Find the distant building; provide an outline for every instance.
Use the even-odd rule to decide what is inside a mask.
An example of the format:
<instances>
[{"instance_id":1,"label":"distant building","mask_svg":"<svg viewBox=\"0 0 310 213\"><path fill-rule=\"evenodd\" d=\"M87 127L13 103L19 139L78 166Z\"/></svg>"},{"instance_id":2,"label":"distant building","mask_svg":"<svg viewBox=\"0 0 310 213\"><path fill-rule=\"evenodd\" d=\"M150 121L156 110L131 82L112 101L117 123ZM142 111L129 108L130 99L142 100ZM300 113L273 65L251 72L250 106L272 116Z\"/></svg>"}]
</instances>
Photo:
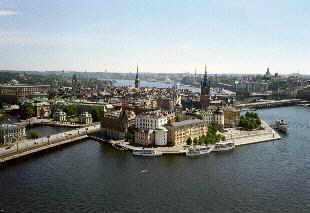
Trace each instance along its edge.
<instances>
[{"instance_id":1,"label":"distant building","mask_svg":"<svg viewBox=\"0 0 310 213\"><path fill-rule=\"evenodd\" d=\"M206 121L202 120L195 119L193 120L186 120L179 122L172 123L171 126L167 126L168 132L168 136L167 141L168 139L168 144L177 144L175 145L185 144L186 140L189 138L193 139L201 136L205 134L208 130L208 124Z\"/></svg>"},{"instance_id":2,"label":"distant building","mask_svg":"<svg viewBox=\"0 0 310 213\"><path fill-rule=\"evenodd\" d=\"M9 144L22 140L25 135L26 137L26 131L24 126L9 124L1 124L0 127L0 144Z\"/></svg>"},{"instance_id":3,"label":"distant building","mask_svg":"<svg viewBox=\"0 0 310 213\"><path fill-rule=\"evenodd\" d=\"M214 123L222 127L224 127L224 120L225 122L224 115L224 111L219 107L210 107L207 112L202 112L202 114L203 120L207 121L208 126L209 125Z\"/></svg>"},{"instance_id":4,"label":"distant building","mask_svg":"<svg viewBox=\"0 0 310 213\"><path fill-rule=\"evenodd\" d=\"M41 93L43 94L47 94L48 93L50 89L50 85L26 85L19 84L15 85L0 85L0 101L12 104L15 104L25 98L30 98L34 95L37 95Z\"/></svg>"},{"instance_id":5,"label":"distant building","mask_svg":"<svg viewBox=\"0 0 310 213\"><path fill-rule=\"evenodd\" d=\"M83 125L84 124L88 125L92 123L92 116L91 114L87 112L83 112L80 116L80 121Z\"/></svg>"},{"instance_id":6,"label":"distant building","mask_svg":"<svg viewBox=\"0 0 310 213\"><path fill-rule=\"evenodd\" d=\"M162 127L163 125L167 124L168 120L166 115L165 117L162 113L149 113L147 114L141 114L136 117L136 128L141 129L156 129Z\"/></svg>"}]
</instances>

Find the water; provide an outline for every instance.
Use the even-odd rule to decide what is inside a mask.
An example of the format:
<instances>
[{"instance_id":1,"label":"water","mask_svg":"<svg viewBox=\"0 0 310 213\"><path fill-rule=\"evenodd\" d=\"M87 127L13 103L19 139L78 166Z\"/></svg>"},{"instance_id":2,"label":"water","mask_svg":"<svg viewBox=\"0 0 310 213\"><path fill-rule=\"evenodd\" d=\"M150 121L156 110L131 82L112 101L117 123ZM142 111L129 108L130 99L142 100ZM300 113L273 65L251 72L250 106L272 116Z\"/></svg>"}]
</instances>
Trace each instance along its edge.
<instances>
[{"instance_id":1,"label":"water","mask_svg":"<svg viewBox=\"0 0 310 213\"><path fill-rule=\"evenodd\" d=\"M172 81L171 83L165 82L158 82L144 81L140 81L140 86L143 87L149 87L166 88L171 88L175 85L174 84ZM115 79L113 85L118 87L133 86L134 84L134 80L125 80ZM179 84L178 87L178 88L183 89L187 89L194 92L199 92L200 90L200 88L193 87L188 85Z\"/></svg>"},{"instance_id":2,"label":"water","mask_svg":"<svg viewBox=\"0 0 310 213\"><path fill-rule=\"evenodd\" d=\"M64 132L72 130L72 128L60 127L44 126L34 126L36 127L27 128L27 133L29 133L34 130L38 130L40 133L40 137L44 137L55 134Z\"/></svg>"},{"instance_id":3,"label":"water","mask_svg":"<svg viewBox=\"0 0 310 213\"><path fill-rule=\"evenodd\" d=\"M291 127L288 135L279 141L256 144L240 147L231 152L215 154L205 157L190 159L183 156L164 156L150 159L134 157L129 153L116 152L109 146L90 140L64 147L58 150L47 153L37 155L19 162L7 165L0 170L0 208L8 212L132 212L165 213L184 212L258 213L265 212L310 212L310 133L308 125L310 118L310 109L299 107L286 107L257 111L265 120L272 121L278 119L285 119L289 121Z\"/></svg>"}]
</instances>

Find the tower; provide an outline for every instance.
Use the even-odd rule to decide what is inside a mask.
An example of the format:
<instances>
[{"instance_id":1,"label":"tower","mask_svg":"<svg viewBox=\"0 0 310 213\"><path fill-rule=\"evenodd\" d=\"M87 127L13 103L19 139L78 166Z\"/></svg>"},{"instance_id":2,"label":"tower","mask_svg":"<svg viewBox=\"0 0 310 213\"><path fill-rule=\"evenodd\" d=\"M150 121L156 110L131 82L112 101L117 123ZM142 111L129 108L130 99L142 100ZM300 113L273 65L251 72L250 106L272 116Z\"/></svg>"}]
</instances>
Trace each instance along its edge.
<instances>
[{"instance_id":1,"label":"tower","mask_svg":"<svg viewBox=\"0 0 310 213\"><path fill-rule=\"evenodd\" d=\"M205 73L203 78L201 82L201 93L200 98L201 110L206 111L208 110L210 98L210 82L208 80L207 72L207 68L205 64Z\"/></svg>"},{"instance_id":2,"label":"tower","mask_svg":"<svg viewBox=\"0 0 310 213\"><path fill-rule=\"evenodd\" d=\"M137 68L135 82L135 88L138 89L140 88L140 83L138 71L138 66L137 64Z\"/></svg>"}]
</instances>

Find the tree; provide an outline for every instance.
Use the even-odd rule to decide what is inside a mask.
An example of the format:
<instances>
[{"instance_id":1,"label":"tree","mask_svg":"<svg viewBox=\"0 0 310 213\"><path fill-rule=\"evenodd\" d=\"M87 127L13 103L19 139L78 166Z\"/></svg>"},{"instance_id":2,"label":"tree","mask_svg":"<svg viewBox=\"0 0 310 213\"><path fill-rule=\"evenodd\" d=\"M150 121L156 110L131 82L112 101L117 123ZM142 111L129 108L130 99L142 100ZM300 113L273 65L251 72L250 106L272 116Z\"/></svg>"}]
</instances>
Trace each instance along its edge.
<instances>
[{"instance_id":1,"label":"tree","mask_svg":"<svg viewBox=\"0 0 310 213\"><path fill-rule=\"evenodd\" d=\"M28 119L35 116L35 111L34 106L30 103L25 103L27 104L23 104L20 109L21 110L21 114L22 118L27 119Z\"/></svg>"},{"instance_id":2,"label":"tree","mask_svg":"<svg viewBox=\"0 0 310 213\"><path fill-rule=\"evenodd\" d=\"M100 121L101 117L102 110L100 109L102 108L97 107L93 107L95 108L92 108L91 112L92 116L94 122L96 122Z\"/></svg>"},{"instance_id":3,"label":"tree","mask_svg":"<svg viewBox=\"0 0 310 213\"><path fill-rule=\"evenodd\" d=\"M193 143L194 145L198 145L199 142L197 138L194 138Z\"/></svg>"},{"instance_id":4,"label":"tree","mask_svg":"<svg viewBox=\"0 0 310 213\"><path fill-rule=\"evenodd\" d=\"M66 105L63 110L68 116L76 116L78 112L78 109L76 105L70 104L71 105Z\"/></svg>"},{"instance_id":5,"label":"tree","mask_svg":"<svg viewBox=\"0 0 310 213\"><path fill-rule=\"evenodd\" d=\"M192 145L192 139L189 137L186 141L187 146L188 145Z\"/></svg>"},{"instance_id":6,"label":"tree","mask_svg":"<svg viewBox=\"0 0 310 213\"><path fill-rule=\"evenodd\" d=\"M30 137L31 139L35 139L40 137L40 133L39 130L34 130L30 131Z\"/></svg>"}]
</instances>

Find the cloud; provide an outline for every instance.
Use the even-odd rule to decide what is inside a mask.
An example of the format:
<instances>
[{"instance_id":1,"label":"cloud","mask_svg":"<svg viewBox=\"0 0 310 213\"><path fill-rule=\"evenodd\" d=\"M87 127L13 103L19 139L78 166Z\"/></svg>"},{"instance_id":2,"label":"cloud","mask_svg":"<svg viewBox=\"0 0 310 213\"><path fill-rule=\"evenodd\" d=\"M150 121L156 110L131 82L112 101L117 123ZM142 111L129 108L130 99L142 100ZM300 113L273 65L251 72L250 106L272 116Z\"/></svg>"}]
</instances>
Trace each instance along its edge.
<instances>
[{"instance_id":1,"label":"cloud","mask_svg":"<svg viewBox=\"0 0 310 213\"><path fill-rule=\"evenodd\" d=\"M0 16L14 16L18 14L17 11L11 10L0 9Z\"/></svg>"}]
</instances>

